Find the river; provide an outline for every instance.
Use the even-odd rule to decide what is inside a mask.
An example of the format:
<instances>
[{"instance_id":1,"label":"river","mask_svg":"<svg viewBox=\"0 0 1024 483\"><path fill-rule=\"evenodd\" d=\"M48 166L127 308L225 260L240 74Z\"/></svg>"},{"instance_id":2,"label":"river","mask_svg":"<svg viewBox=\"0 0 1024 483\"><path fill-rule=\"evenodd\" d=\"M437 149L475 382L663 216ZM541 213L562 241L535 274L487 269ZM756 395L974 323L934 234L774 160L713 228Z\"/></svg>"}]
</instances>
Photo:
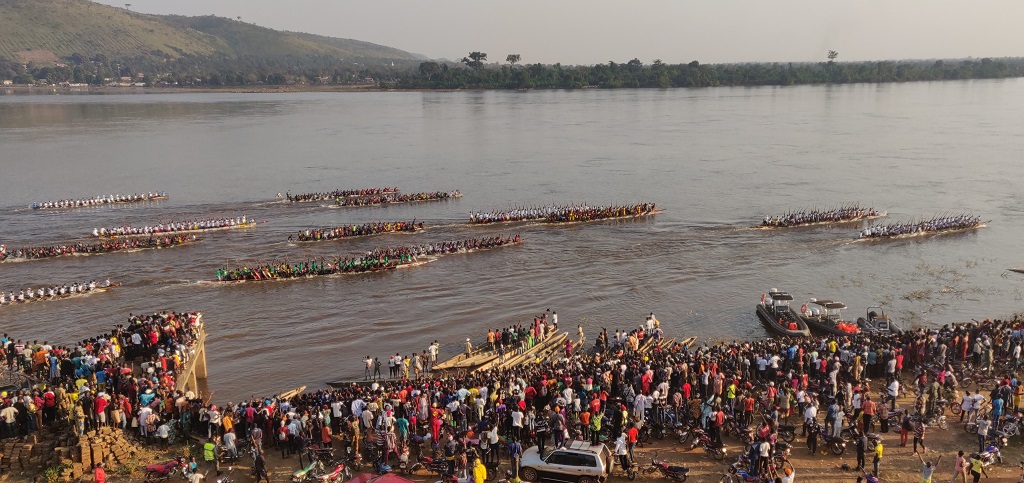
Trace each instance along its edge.
<instances>
[{"instance_id":1,"label":"river","mask_svg":"<svg viewBox=\"0 0 1024 483\"><path fill-rule=\"evenodd\" d=\"M361 374L361 358L422 350L436 338L450 355L462 338L525 320L551 307L565 328L581 324L589 330L636 327L653 310L670 335L725 339L767 336L752 310L763 292L774 286L793 293L798 303L811 297L841 299L852 319L877 303L905 324L940 324L1015 313L1022 307L1021 276L1005 270L1022 265L1024 79L901 84L743 88L550 91L529 92L56 95L0 95L0 243L15 247L84 239L94 227L242 215L268 222L252 230L207 234L195 245L155 251L0 264L0 288L8 290L94 278L125 282L119 290L68 300L0 308L0 331L22 338L69 342L100 333L132 313L171 309L204 311L209 333L210 384L220 397L236 398ZM447 257L420 267L365 275L224 286L206 283L225 263L353 254L376 246L519 232L527 241L519 246ZM888 211L892 222L951 212L974 212L992 223L969 233L855 244L856 226L765 231L751 229L765 214L858 202ZM594 205L653 201L666 212L646 219L567 226L461 227L470 211L584 201ZM338 209L319 204L289 205L275 202L275 194L396 185L406 192L461 189L463 199L412 205ZM423 233L297 245L287 243L288 234L310 227L417 218L430 227ZM152 190L168 191L171 199L152 204L41 213L26 209L33 201Z\"/></svg>"}]
</instances>

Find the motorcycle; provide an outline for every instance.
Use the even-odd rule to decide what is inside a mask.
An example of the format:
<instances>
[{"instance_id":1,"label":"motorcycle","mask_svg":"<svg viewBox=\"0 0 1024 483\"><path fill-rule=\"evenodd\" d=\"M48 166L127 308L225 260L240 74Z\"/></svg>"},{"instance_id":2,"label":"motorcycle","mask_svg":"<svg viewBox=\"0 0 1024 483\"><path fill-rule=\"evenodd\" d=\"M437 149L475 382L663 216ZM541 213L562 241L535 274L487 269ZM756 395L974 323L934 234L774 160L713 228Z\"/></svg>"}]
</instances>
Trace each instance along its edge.
<instances>
[{"instance_id":1,"label":"motorcycle","mask_svg":"<svg viewBox=\"0 0 1024 483\"><path fill-rule=\"evenodd\" d=\"M219 450L219 456L218 458L221 464L237 464L240 458L240 455L236 447L234 452L229 451L225 445L218 446Z\"/></svg>"},{"instance_id":2,"label":"motorcycle","mask_svg":"<svg viewBox=\"0 0 1024 483\"><path fill-rule=\"evenodd\" d=\"M779 425L777 431L779 438L788 443L792 443L796 437L796 426L792 425Z\"/></svg>"},{"instance_id":3,"label":"motorcycle","mask_svg":"<svg viewBox=\"0 0 1024 483\"><path fill-rule=\"evenodd\" d=\"M333 448L318 448L320 447L309 447L308 452L311 459L315 459L320 461L326 466L330 465L334 460L334 452Z\"/></svg>"},{"instance_id":4,"label":"motorcycle","mask_svg":"<svg viewBox=\"0 0 1024 483\"><path fill-rule=\"evenodd\" d=\"M695 428L692 442L689 449L691 450L695 449L698 445L702 446L704 452L710 455L719 461L723 461L727 453L725 445L719 446L713 442L708 434L699 428Z\"/></svg>"},{"instance_id":5,"label":"motorcycle","mask_svg":"<svg viewBox=\"0 0 1024 483\"><path fill-rule=\"evenodd\" d=\"M640 466L635 462L630 462L629 466L622 468L625 475L630 481L634 481L637 475L638 470ZM653 471L653 469L650 470Z\"/></svg>"},{"instance_id":6,"label":"motorcycle","mask_svg":"<svg viewBox=\"0 0 1024 483\"><path fill-rule=\"evenodd\" d=\"M775 445L775 449L772 454L772 458L776 465L780 467L789 462L788 458L791 454L792 450L792 446L785 442L777 442Z\"/></svg>"},{"instance_id":7,"label":"motorcycle","mask_svg":"<svg viewBox=\"0 0 1024 483\"><path fill-rule=\"evenodd\" d=\"M374 459L374 470L378 475L382 475L387 474L391 472L391 468L382 458Z\"/></svg>"},{"instance_id":8,"label":"motorcycle","mask_svg":"<svg viewBox=\"0 0 1024 483\"><path fill-rule=\"evenodd\" d=\"M325 473L314 477L315 481L322 483L333 482L341 482L351 479L352 475L347 466L343 463L338 463L330 473Z\"/></svg>"},{"instance_id":9,"label":"motorcycle","mask_svg":"<svg viewBox=\"0 0 1024 483\"><path fill-rule=\"evenodd\" d=\"M671 465L667 462L657 460L658 452L654 452L650 466L644 470L646 474L656 471L660 472L663 476L673 480L682 482L687 480L689 471L690 471L688 467L679 465Z\"/></svg>"},{"instance_id":10,"label":"motorcycle","mask_svg":"<svg viewBox=\"0 0 1024 483\"><path fill-rule=\"evenodd\" d=\"M887 424L890 432L899 432L902 422L903 418L907 411L903 409L898 409L895 411L893 411L888 414L887 419L888 423Z\"/></svg>"},{"instance_id":11,"label":"motorcycle","mask_svg":"<svg viewBox=\"0 0 1024 483\"><path fill-rule=\"evenodd\" d=\"M313 460L310 464L303 468L294 472L292 476L292 483L298 483L307 482L316 480L316 474L323 473L323 464L318 460Z\"/></svg>"},{"instance_id":12,"label":"motorcycle","mask_svg":"<svg viewBox=\"0 0 1024 483\"><path fill-rule=\"evenodd\" d=\"M835 455L838 456L842 455L845 451L847 444L847 440L840 436L835 436L827 435L823 432L818 434L823 442L822 446L825 447ZM822 451L824 455L824 450L822 450Z\"/></svg>"},{"instance_id":13,"label":"motorcycle","mask_svg":"<svg viewBox=\"0 0 1024 483\"><path fill-rule=\"evenodd\" d=\"M934 412L925 417L925 424L932 426L936 426L945 431L948 427L946 416L941 412Z\"/></svg>"},{"instance_id":14,"label":"motorcycle","mask_svg":"<svg viewBox=\"0 0 1024 483\"><path fill-rule=\"evenodd\" d=\"M357 471L361 470L362 462L363 457L361 453L354 451L354 447L351 445L349 445L346 450L347 458L347 462L349 466Z\"/></svg>"},{"instance_id":15,"label":"motorcycle","mask_svg":"<svg viewBox=\"0 0 1024 483\"><path fill-rule=\"evenodd\" d=\"M722 428L724 434L731 435L742 441L751 441L753 432L755 429L743 424L735 418L727 416Z\"/></svg>"},{"instance_id":16,"label":"motorcycle","mask_svg":"<svg viewBox=\"0 0 1024 483\"><path fill-rule=\"evenodd\" d=\"M234 483L234 480L230 478L230 474L233 470L232 466L228 468L224 475L217 477L213 481L216 483Z\"/></svg>"},{"instance_id":17,"label":"motorcycle","mask_svg":"<svg viewBox=\"0 0 1024 483\"><path fill-rule=\"evenodd\" d=\"M637 439L637 447L643 448L644 444L649 444L652 439L652 430L650 422L638 422L639 425Z\"/></svg>"},{"instance_id":18,"label":"motorcycle","mask_svg":"<svg viewBox=\"0 0 1024 483\"><path fill-rule=\"evenodd\" d=\"M999 447L994 445L988 445L983 453L972 453L970 458L980 459L985 467L998 463L1002 464L1002 456Z\"/></svg>"},{"instance_id":19,"label":"motorcycle","mask_svg":"<svg viewBox=\"0 0 1024 483\"><path fill-rule=\"evenodd\" d=\"M678 423L675 429L675 435L678 439L678 443L681 445L685 444L689 441L695 430L696 426L692 424L686 424Z\"/></svg>"},{"instance_id":20,"label":"motorcycle","mask_svg":"<svg viewBox=\"0 0 1024 483\"><path fill-rule=\"evenodd\" d=\"M755 483L764 481L764 478L760 475L751 473L746 470L740 462L738 462L728 467L728 474L721 479L722 483L739 481L746 483Z\"/></svg>"},{"instance_id":21,"label":"motorcycle","mask_svg":"<svg viewBox=\"0 0 1024 483\"><path fill-rule=\"evenodd\" d=\"M161 481L171 478L177 471L179 467L184 466L184 461L176 459L166 463L149 465L144 467L146 474L145 481Z\"/></svg>"},{"instance_id":22,"label":"motorcycle","mask_svg":"<svg viewBox=\"0 0 1024 483\"><path fill-rule=\"evenodd\" d=\"M1020 431L1020 418L1017 416L1009 416L1003 421L1002 431L1009 437L1017 435Z\"/></svg>"},{"instance_id":23,"label":"motorcycle","mask_svg":"<svg viewBox=\"0 0 1024 483\"><path fill-rule=\"evenodd\" d=\"M993 446L1000 448L1006 447L1008 444L1008 435L1003 431L994 430L990 430L988 438L987 444Z\"/></svg>"},{"instance_id":24,"label":"motorcycle","mask_svg":"<svg viewBox=\"0 0 1024 483\"><path fill-rule=\"evenodd\" d=\"M411 474L420 469L427 468L430 472L438 474L439 477L443 479L448 474L448 462L442 458L437 458L423 457L419 457L417 462L410 465L405 469L406 474Z\"/></svg>"}]
</instances>

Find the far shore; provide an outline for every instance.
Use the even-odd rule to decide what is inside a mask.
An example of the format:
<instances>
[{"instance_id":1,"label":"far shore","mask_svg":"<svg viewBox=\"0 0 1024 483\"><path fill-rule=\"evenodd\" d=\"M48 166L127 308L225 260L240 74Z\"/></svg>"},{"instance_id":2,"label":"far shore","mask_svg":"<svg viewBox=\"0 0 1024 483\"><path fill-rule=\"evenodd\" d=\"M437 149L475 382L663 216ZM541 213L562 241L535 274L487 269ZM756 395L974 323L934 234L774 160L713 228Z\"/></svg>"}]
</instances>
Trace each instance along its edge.
<instances>
[{"instance_id":1,"label":"far shore","mask_svg":"<svg viewBox=\"0 0 1024 483\"><path fill-rule=\"evenodd\" d=\"M177 93L240 93L249 94L272 93L329 92L448 92L486 90L499 90L497 89L404 89L382 88L372 85L307 85L265 86L204 86L182 87L116 87L100 86L78 87L14 85L8 86L0 86L0 94L6 93L11 94L18 93L22 94L77 93L102 94L154 94Z\"/></svg>"},{"instance_id":2,"label":"far shore","mask_svg":"<svg viewBox=\"0 0 1024 483\"><path fill-rule=\"evenodd\" d=\"M667 90L678 89L705 89L719 87L791 87L827 85L838 86L870 84L900 84L922 82L941 82L983 80L988 79L952 79L942 80L861 83L817 84L812 83L789 86L777 85L759 85L755 86L729 85L698 87L674 87L662 88L646 87L624 88L603 88L595 86L589 86L577 89L532 88L526 89L472 88L443 89L415 88L384 88L374 85L314 85L306 84L284 85L240 86L201 86L179 87L124 87L98 86L76 87L12 85L0 86L0 94L40 94L63 93L114 94L156 94L179 93L228 93L249 94L323 92L363 93L374 92L472 92L491 91L512 92L558 90L602 90L647 89Z\"/></svg>"}]
</instances>

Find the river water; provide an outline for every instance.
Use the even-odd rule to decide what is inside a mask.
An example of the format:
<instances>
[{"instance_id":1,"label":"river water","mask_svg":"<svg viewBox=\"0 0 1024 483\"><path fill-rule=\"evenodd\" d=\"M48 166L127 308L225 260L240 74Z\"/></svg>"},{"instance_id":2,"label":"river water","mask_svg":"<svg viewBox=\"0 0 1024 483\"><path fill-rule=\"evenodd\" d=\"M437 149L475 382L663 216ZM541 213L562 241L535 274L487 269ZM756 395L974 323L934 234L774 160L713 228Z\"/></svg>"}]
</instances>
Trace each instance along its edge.
<instances>
[{"instance_id":1,"label":"river water","mask_svg":"<svg viewBox=\"0 0 1024 483\"><path fill-rule=\"evenodd\" d=\"M671 335L707 338L765 337L752 308L771 286L790 291L801 301L812 297L842 299L854 318L876 303L907 324L939 324L1014 313L1022 308L1021 276L1004 270L1023 265L1024 79L871 85L653 90L416 93L194 94L0 96L0 207L0 242L14 247L84 239L92 227L243 215L268 222L253 230L207 234L195 245L154 251L1 264L0 288L7 290L93 278L125 282L118 290L76 299L0 308L0 330L19 337L71 341L102 332L134 311L203 310L209 333L210 384L220 397L236 398L359 374L362 356L420 351L437 338L449 354L457 350L460 338L529 319L548 308L558 311L562 326L624 328L637 325L653 310ZM527 241L521 246L447 257L420 267L376 274L224 286L205 283L225 263L353 254L376 246L519 232ZM893 241L854 243L855 227L752 230L766 213L858 202L888 211L892 222L967 210L992 221L989 227L971 232ZM648 219L568 226L460 227L470 211L585 201L593 205L653 201L666 211ZM277 193L396 185L407 192L461 189L465 196L455 201L399 206L334 209L319 204L287 205L273 202ZM307 227L417 218L431 226L426 232L297 246L287 243L288 234ZM149 204L40 213L26 209L33 201L150 190L168 190L170 200Z\"/></svg>"}]
</instances>

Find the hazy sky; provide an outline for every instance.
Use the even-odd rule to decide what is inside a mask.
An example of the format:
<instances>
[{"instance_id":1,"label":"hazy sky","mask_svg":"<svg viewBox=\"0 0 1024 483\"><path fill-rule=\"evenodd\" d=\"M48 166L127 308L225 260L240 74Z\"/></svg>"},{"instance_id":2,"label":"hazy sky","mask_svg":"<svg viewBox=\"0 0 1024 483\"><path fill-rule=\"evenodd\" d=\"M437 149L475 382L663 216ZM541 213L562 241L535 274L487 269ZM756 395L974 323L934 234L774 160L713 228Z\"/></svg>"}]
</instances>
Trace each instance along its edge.
<instances>
[{"instance_id":1,"label":"hazy sky","mask_svg":"<svg viewBox=\"0 0 1024 483\"><path fill-rule=\"evenodd\" d=\"M369 41L437 58L459 59L471 51L487 52L491 61L502 61L509 52L521 54L523 62L578 64L627 61L635 57L647 63L659 58L666 62L822 61L830 48L840 52L839 60L1024 56L1024 0L640 0L520 0L513 2L476 0L131 0L132 10L150 13L242 17L243 21L282 30L291 30ZM123 8L124 1L100 0Z\"/></svg>"}]
</instances>

